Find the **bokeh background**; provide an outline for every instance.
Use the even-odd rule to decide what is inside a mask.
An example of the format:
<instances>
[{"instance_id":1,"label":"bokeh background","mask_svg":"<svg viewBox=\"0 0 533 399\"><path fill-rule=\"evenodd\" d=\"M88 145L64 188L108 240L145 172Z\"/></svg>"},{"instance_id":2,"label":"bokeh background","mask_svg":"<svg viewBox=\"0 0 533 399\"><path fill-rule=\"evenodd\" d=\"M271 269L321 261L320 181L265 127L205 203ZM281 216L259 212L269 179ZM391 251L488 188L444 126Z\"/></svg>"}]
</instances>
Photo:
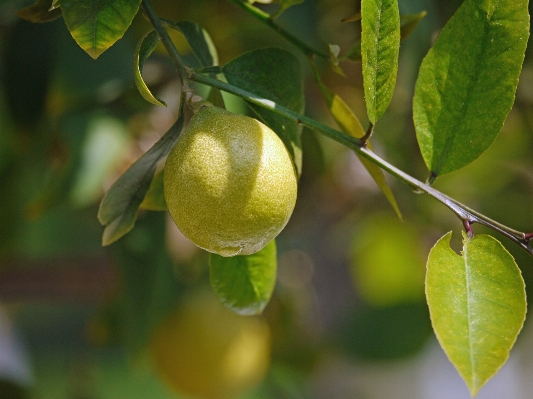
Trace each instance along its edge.
<instances>
[{"instance_id":1,"label":"bokeh background","mask_svg":"<svg viewBox=\"0 0 533 399\"><path fill-rule=\"evenodd\" d=\"M135 229L109 248L100 246L102 229L96 217L99 201L114 180L165 132L176 119L180 86L163 49L158 49L146 64L143 75L155 94L170 106L166 108L150 106L136 91L133 80L133 54L137 41L151 26L139 15L122 40L95 61L75 45L61 18L48 24L32 24L18 19L16 11L32 2L20 0L1 0L0 5L0 399L168 399L185 397L163 384L150 361L148 346L155 327L183 303L184 298L208 284L207 255L181 236L165 212L141 211ZM353 153L336 143L303 130L303 167L297 205L291 221L278 239L278 280L275 293L262 318L270 325L272 345L269 368L262 382L243 394L242 399L469 398L468 390L437 344L431 329L424 293L425 260L432 245L448 231L454 230L453 247L459 251L461 222L441 204L389 178L405 220L401 223ZM533 231L533 58L529 46L514 107L493 146L472 165L437 180L434 187L481 212L521 231ZM399 0L401 14L428 12L415 31L401 46L398 82L390 108L376 127L372 140L375 151L392 163L423 181L429 176L417 147L412 120L411 102L419 64L438 33L462 1ZM295 48L233 4L222 0L151 0L160 15L173 20L192 20L206 29L214 40L222 65L248 50L271 46L286 48L299 56ZM278 23L316 48L326 49L328 44L339 44L342 56L360 36L359 22L340 23L358 11L358 1L334 0L307 0L283 13ZM508 362L477 396L481 399L507 397L517 399L533 397L533 328L527 321ZM360 63L341 63L346 78L334 73L326 62L318 63L324 82L342 97L366 126ZM304 57L306 115L334 126ZM533 260L510 242L497 236L517 259L529 291L533 283ZM225 96L227 107L236 112L250 112L239 98ZM173 38L186 59L192 56L185 42L177 33ZM215 322L209 326L216 338L224 326ZM473 226L476 234L488 232L481 226ZM260 6L271 12L276 6Z\"/></svg>"}]
</instances>

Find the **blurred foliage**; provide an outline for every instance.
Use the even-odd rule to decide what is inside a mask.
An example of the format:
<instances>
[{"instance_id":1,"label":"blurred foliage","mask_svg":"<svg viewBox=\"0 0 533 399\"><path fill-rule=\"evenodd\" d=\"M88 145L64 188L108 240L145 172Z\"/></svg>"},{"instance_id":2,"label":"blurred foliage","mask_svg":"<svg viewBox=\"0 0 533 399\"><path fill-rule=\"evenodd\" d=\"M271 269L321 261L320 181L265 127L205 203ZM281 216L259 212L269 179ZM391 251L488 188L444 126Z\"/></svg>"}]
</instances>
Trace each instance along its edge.
<instances>
[{"instance_id":1,"label":"blurred foliage","mask_svg":"<svg viewBox=\"0 0 533 399\"><path fill-rule=\"evenodd\" d=\"M22 22L14 13L32 1L2 0L0 8L0 300L12 306L12 317L29 351L35 381L19 397L14 387L12 398L53 399L176 398L154 376L143 349L154 325L179 305L182 296L208 281L208 258L175 230L164 212L142 210L135 229L105 250L100 246L102 229L96 217L98 202L116 178L155 143L175 121L180 89L170 62L159 47L144 64L143 77L153 94L167 103L167 108L150 106L134 88L133 59L136 43L151 27L139 14L124 37L95 61L76 45L61 18L45 25ZM305 129L302 134L303 159L298 202L292 219L278 239L279 276L273 297L264 314L273 333L272 367L263 383L244 397L253 398L308 398L335 385L331 363L369 364L414 356L425 349L431 334L427 308L420 291L420 261L442 234L453 229L455 238L462 227L458 219L439 203L388 180L404 215L404 225L397 221L387 202L352 152ZM532 134L533 130L533 62L528 49L514 108L494 144L479 160L461 170L439 178L436 188L481 212L517 229L533 230ZM402 14L427 11L427 15L401 47L398 81L390 107L376 127L372 140L374 150L395 165L422 180L428 176L416 142L412 120L411 102L418 66L441 28L462 1L400 0ZM229 2L204 0L184 1L151 0L158 13L168 19L194 21L208 31L218 51L221 66L247 51L273 45L298 54L285 40ZM357 14L359 3L340 0L307 0L286 10L276 21L309 44L326 51L328 44L339 45L341 60L360 37L360 22L341 23L342 19ZM366 128L367 124L360 63L341 62L346 78L335 73L326 61L316 60L323 83L344 99ZM306 61L302 59L307 115L335 126ZM532 260L504 239L504 243L522 268L527 287L533 287ZM393 278L381 282L372 272L378 258L389 278L404 269L399 286ZM194 56L179 33L172 34L185 58ZM241 101L225 95L230 108L247 112ZM0 397L9 398L7 388L0 384ZM275 11L278 5L257 5ZM72 288L87 285L82 294ZM482 227L474 226L475 233L485 232ZM460 242L452 240L452 247L460 248Z\"/></svg>"}]
</instances>

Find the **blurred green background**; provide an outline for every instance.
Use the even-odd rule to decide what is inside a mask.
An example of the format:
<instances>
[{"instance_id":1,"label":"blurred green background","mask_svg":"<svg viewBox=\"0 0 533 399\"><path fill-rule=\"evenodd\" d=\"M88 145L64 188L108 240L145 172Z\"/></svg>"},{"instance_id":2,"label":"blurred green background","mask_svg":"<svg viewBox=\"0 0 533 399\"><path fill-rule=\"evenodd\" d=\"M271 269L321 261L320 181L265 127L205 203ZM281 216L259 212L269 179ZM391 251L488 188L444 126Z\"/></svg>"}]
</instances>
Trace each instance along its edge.
<instances>
[{"instance_id":1,"label":"blurred green background","mask_svg":"<svg viewBox=\"0 0 533 399\"><path fill-rule=\"evenodd\" d=\"M208 279L207 256L179 234L165 212L141 211L134 231L106 249L100 245L102 229L96 217L99 202L113 181L169 128L176 118L180 87L162 48L146 63L143 75L155 94L169 105L165 110L144 102L133 82L133 54L137 41L151 26L139 15L124 37L95 61L75 45L61 18L48 24L32 24L18 19L16 11L32 2L20 0L1 0L0 13L0 399L161 399L183 397L160 382L147 350L154 328L184 302L183 298L205 286ZM439 348L432 333L424 295L425 260L430 249L444 233L454 230L453 248L460 250L461 222L441 204L389 179L405 219L401 223L352 152L305 129L303 133L303 168L297 205L289 224L278 238L278 281L273 298L262 317L270 325L272 340L270 367L262 382L244 394L243 398L425 398L468 398L468 391ZM439 178L434 187L492 218L522 231L533 231L533 59L529 46L514 107L494 145L474 163L460 171ZM423 181L429 176L417 147L411 115L411 103L418 67L434 39L461 1L399 0L401 14L428 12L412 35L401 46L398 82L389 110L375 128L373 148L387 160ZM192 20L206 29L213 38L222 65L246 51L267 46L283 47L298 55L295 48L233 4L220 0L151 0L160 15L173 20ZM307 0L283 13L277 23L318 49L336 43L344 54L359 37L360 23L339 21L358 12L358 1L334 0ZM480 393L477 398L530 398L533 394L531 351L533 332L527 322L507 365ZM360 63L341 63L347 78L335 74L326 62L318 63L324 82L347 102L366 127L368 123L364 106ZM334 126L304 58L306 115ZM498 236L517 260L529 289L533 283L532 259L504 238ZM228 109L249 112L241 100L226 95ZM191 55L182 37L173 37L186 58ZM482 226L474 226L475 233L488 233ZM221 325L212 324L214 337ZM260 6L271 12L277 6Z\"/></svg>"}]
</instances>

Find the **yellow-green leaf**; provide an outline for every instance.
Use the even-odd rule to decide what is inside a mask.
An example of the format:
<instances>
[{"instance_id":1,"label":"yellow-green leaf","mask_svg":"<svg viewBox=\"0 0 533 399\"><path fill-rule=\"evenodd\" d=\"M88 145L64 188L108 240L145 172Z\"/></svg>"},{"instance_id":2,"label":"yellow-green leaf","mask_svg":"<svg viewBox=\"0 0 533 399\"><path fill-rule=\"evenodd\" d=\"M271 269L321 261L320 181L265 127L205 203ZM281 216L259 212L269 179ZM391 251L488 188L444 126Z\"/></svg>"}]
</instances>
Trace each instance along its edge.
<instances>
[{"instance_id":1,"label":"yellow-green leaf","mask_svg":"<svg viewBox=\"0 0 533 399\"><path fill-rule=\"evenodd\" d=\"M139 8L141 0L70 0L61 2L61 8L66 25L72 36L81 48L87 52L92 58L96 58L122 37L130 25Z\"/></svg>"},{"instance_id":2,"label":"yellow-green leaf","mask_svg":"<svg viewBox=\"0 0 533 399\"><path fill-rule=\"evenodd\" d=\"M160 37L156 31L152 30L141 38L137 46L134 56L134 80L137 88L144 99L153 104L166 106L165 102L154 97L142 78L142 71L144 63L149 56L154 50L160 40Z\"/></svg>"},{"instance_id":3,"label":"yellow-green leaf","mask_svg":"<svg viewBox=\"0 0 533 399\"><path fill-rule=\"evenodd\" d=\"M434 44L421 64L413 100L413 119L419 146L425 162L434 177L457 170L471 163L489 148L502 128L504 122L513 105L530 29L527 1L519 0L493 1L466 0L442 30Z\"/></svg>"},{"instance_id":4,"label":"yellow-green leaf","mask_svg":"<svg viewBox=\"0 0 533 399\"><path fill-rule=\"evenodd\" d=\"M369 120L374 124L386 110L391 100L395 86L398 67L398 60L400 41L400 19L397 0L363 0L361 4L362 18L361 52L362 56L363 82Z\"/></svg>"},{"instance_id":5,"label":"yellow-green leaf","mask_svg":"<svg viewBox=\"0 0 533 399\"><path fill-rule=\"evenodd\" d=\"M462 255L457 255L449 246L451 232L440 239L430 252L427 265L426 292L433 328L441 346L468 386L474 397L484 384L495 375L507 360L511 349L524 322L526 311L525 287L520 271L511 255L496 239L487 235L478 235L473 238L464 237Z\"/></svg>"}]
</instances>

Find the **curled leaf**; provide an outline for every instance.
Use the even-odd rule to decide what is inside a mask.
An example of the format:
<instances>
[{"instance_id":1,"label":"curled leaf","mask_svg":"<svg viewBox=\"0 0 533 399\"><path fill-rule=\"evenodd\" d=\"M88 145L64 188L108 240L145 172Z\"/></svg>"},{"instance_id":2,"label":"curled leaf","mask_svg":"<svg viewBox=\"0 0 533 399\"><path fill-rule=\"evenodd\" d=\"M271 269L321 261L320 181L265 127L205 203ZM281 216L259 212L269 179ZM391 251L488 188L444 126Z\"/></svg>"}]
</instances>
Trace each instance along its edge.
<instances>
[{"instance_id":1,"label":"curled leaf","mask_svg":"<svg viewBox=\"0 0 533 399\"><path fill-rule=\"evenodd\" d=\"M136 86L143 98L152 104L166 106L166 103L154 97L142 78L142 71L144 63L156 47L160 40L159 34L154 29L141 38L136 48L134 56L134 79Z\"/></svg>"}]
</instances>

